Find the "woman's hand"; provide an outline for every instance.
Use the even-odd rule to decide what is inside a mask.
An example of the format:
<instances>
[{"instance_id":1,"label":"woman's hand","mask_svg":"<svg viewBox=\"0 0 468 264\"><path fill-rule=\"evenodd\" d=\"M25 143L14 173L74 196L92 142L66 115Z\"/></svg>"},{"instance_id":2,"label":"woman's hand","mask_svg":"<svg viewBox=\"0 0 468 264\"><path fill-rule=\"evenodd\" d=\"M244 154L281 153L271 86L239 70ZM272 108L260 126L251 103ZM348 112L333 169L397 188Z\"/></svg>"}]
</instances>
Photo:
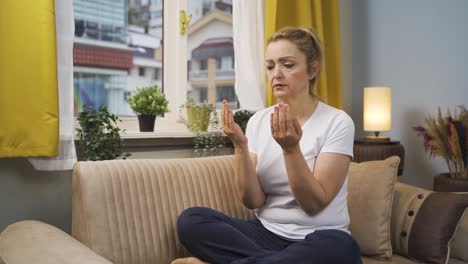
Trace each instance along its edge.
<instances>
[{"instance_id":1,"label":"woman's hand","mask_svg":"<svg viewBox=\"0 0 468 264\"><path fill-rule=\"evenodd\" d=\"M238 124L234 122L233 114L226 100L223 100L222 110L221 112L222 126L224 133L228 136L226 137L230 138L233 143L234 147L241 147L247 145L247 138Z\"/></svg>"},{"instance_id":2,"label":"woman's hand","mask_svg":"<svg viewBox=\"0 0 468 264\"><path fill-rule=\"evenodd\" d=\"M291 116L289 112L289 106L281 103L277 106L275 106L274 110L270 116L270 121L272 136L285 152L295 150L299 146L299 142L302 136L302 130L300 124L296 118Z\"/></svg>"}]
</instances>

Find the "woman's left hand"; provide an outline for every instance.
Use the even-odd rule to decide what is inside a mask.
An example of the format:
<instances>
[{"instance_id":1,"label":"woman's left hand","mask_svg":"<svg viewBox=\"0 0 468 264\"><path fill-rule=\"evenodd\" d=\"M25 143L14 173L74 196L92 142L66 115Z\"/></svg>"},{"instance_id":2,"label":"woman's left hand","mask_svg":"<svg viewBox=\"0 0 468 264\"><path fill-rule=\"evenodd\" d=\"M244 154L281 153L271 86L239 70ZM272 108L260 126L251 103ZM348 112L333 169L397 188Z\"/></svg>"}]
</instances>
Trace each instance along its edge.
<instances>
[{"instance_id":1,"label":"woman's left hand","mask_svg":"<svg viewBox=\"0 0 468 264\"><path fill-rule=\"evenodd\" d=\"M277 106L275 106L274 110L270 116L270 121L272 136L281 147L285 151L291 151L299 146L299 142L302 136L302 131L301 126L296 118L291 116L289 112L289 106L281 103Z\"/></svg>"}]
</instances>

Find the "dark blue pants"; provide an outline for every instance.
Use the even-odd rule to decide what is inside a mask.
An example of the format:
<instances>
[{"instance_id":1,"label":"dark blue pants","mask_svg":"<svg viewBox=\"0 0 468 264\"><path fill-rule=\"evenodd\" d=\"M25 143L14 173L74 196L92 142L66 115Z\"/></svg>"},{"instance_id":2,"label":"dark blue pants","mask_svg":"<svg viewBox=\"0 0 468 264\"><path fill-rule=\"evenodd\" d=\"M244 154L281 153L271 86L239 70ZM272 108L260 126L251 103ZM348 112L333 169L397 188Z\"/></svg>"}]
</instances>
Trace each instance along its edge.
<instances>
[{"instance_id":1,"label":"dark blue pants","mask_svg":"<svg viewBox=\"0 0 468 264\"><path fill-rule=\"evenodd\" d=\"M337 230L318 230L306 236L304 240L295 242L283 239L265 228L257 218L247 221L230 217L222 213L209 208L195 207L184 210L179 217L177 224L178 235L181 242L193 255L204 261L215 264L245 264L250 263L265 264L353 264L361 263L360 252L358 245L348 233Z\"/></svg>"}]
</instances>

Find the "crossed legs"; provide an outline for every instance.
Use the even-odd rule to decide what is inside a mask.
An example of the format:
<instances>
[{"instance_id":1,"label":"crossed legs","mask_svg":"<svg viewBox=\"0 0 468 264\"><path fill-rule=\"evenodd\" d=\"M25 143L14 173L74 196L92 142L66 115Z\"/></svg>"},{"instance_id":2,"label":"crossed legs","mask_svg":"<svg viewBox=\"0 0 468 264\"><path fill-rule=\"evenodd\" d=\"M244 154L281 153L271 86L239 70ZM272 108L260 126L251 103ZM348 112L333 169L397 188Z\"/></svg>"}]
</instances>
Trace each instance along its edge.
<instances>
[{"instance_id":1,"label":"crossed legs","mask_svg":"<svg viewBox=\"0 0 468 264\"><path fill-rule=\"evenodd\" d=\"M263 264L285 263L304 264L308 263L353 264L360 263L360 254L359 247L349 234L336 230L320 230L310 234L304 240L296 242L283 239L264 228L258 219L246 221L227 216L222 213L209 208L195 207L186 210L180 215L177 224L179 240L196 258L177 259L171 264L201 264L205 261L214 264L246 264L250 263Z\"/></svg>"}]
</instances>

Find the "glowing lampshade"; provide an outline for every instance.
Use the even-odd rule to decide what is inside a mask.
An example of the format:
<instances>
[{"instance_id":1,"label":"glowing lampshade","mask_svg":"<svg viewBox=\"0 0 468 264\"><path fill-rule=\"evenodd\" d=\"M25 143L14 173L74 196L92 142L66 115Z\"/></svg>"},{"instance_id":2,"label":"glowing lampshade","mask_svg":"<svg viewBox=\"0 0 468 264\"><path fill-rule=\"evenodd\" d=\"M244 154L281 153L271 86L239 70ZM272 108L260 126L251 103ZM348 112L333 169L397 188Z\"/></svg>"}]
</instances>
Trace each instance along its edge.
<instances>
[{"instance_id":1,"label":"glowing lampshade","mask_svg":"<svg viewBox=\"0 0 468 264\"><path fill-rule=\"evenodd\" d=\"M387 137L379 137L379 133L382 131L389 131L391 128L391 88L387 87L365 87L364 90L363 111L364 123L364 131L370 131L375 133L375 136L369 136L364 139L368 140L372 140L385 141L390 139Z\"/></svg>"}]
</instances>

